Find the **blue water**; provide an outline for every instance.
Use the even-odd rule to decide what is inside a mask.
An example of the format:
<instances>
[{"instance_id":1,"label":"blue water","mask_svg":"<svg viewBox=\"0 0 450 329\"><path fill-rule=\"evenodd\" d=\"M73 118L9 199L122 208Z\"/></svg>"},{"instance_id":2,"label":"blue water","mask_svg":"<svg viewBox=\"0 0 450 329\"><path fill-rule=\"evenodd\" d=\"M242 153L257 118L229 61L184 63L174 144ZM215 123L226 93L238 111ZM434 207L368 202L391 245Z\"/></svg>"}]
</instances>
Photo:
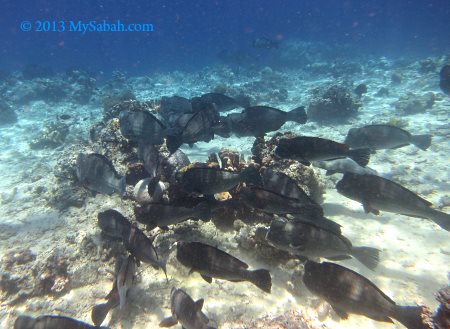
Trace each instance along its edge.
<instances>
[{"instance_id":1,"label":"blue water","mask_svg":"<svg viewBox=\"0 0 450 329\"><path fill-rule=\"evenodd\" d=\"M192 70L217 62L217 54L223 50L253 51L251 44L254 37L265 37L282 41L293 38L338 45L349 44L361 50L382 55L436 54L448 49L450 37L450 6L446 0L414 1L361 1L309 0L303 1L287 0L279 4L269 0L255 1L122 1L20 1L4 0L1 4L0 37L1 42L0 67L9 70L20 69L25 63L38 63L61 69L74 66L95 72L119 69L134 74L175 69ZM110 21L120 20L125 23L152 23L155 31L147 33L88 33L84 35L74 32L22 32L19 27L22 21L87 21L104 19Z\"/></svg>"}]
</instances>

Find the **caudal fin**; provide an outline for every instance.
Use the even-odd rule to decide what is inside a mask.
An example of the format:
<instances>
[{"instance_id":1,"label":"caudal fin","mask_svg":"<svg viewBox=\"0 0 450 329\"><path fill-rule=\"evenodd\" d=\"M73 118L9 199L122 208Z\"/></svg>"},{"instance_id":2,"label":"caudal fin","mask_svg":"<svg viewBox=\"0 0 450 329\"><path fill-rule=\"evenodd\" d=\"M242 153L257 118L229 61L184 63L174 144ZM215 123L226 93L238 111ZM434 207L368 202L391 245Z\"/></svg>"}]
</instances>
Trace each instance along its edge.
<instances>
[{"instance_id":1,"label":"caudal fin","mask_svg":"<svg viewBox=\"0 0 450 329\"><path fill-rule=\"evenodd\" d=\"M288 112L288 120L286 121L293 121L298 123L303 124L307 122L307 115L304 107L302 106L300 107L298 107Z\"/></svg>"},{"instance_id":2,"label":"caudal fin","mask_svg":"<svg viewBox=\"0 0 450 329\"><path fill-rule=\"evenodd\" d=\"M445 213L434 209L431 209L431 213L429 217L432 220L438 225L445 230L450 231L450 214Z\"/></svg>"},{"instance_id":3,"label":"caudal fin","mask_svg":"<svg viewBox=\"0 0 450 329\"><path fill-rule=\"evenodd\" d=\"M260 270L256 270L249 272L251 273L250 280L252 283L262 290L270 294L272 285L270 273L268 270L264 269L258 269Z\"/></svg>"},{"instance_id":4,"label":"caudal fin","mask_svg":"<svg viewBox=\"0 0 450 329\"><path fill-rule=\"evenodd\" d=\"M376 249L377 248L365 247L353 247L351 251L351 255L353 256L364 265L368 268L372 270L374 270L377 266L379 262L379 258L380 250Z\"/></svg>"},{"instance_id":5,"label":"caudal fin","mask_svg":"<svg viewBox=\"0 0 450 329\"><path fill-rule=\"evenodd\" d=\"M364 167L369 163L371 151L370 149L358 149L354 150L350 150L349 153L349 157L359 164L360 166Z\"/></svg>"},{"instance_id":6,"label":"caudal fin","mask_svg":"<svg viewBox=\"0 0 450 329\"><path fill-rule=\"evenodd\" d=\"M432 135L427 135L413 135L411 139L411 142L416 146L422 150L425 150L429 148L431 144L432 139Z\"/></svg>"},{"instance_id":7,"label":"caudal fin","mask_svg":"<svg viewBox=\"0 0 450 329\"><path fill-rule=\"evenodd\" d=\"M93 322L96 326L100 326L102 324L111 308L110 304L108 302L106 303L98 304L93 307L91 314L91 318Z\"/></svg>"},{"instance_id":8,"label":"caudal fin","mask_svg":"<svg viewBox=\"0 0 450 329\"><path fill-rule=\"evenodd\" d=\"M429 326L425 325L422 321L423 308L420 306L396 306L394 310L394 314L391 315L392 317L404 325L407 329L429 329Z\"/></svg>"}]
</instances>

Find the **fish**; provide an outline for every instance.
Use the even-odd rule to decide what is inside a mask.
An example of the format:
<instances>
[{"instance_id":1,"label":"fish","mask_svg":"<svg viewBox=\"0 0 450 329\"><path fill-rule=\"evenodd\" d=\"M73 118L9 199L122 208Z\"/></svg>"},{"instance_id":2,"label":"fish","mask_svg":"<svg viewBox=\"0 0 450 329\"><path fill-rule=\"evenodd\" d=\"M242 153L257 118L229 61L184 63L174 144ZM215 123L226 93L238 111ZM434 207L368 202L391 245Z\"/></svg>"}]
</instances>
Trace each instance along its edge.
<instances>
[{"instance_id":1,"label":"fish","mask_svg":"<svg viewBox=\"0 0 450 329\"><path fill-rule=\"evenodd\" d=\"M281 215L286 214L305 213L320 217L324 214L321 206L312 201L305 193L305 198L302 199L292 198L285 196L258 186L245 186L240 189L239 193L239 197L242 202L249 207L257 209L267 213Z\"/></svg>"},{"instance_id":2,"label":"fish","mask_svg":"<svg viewBox=\"0 0 450 329\"><path fill-rule=\"evenodd\" d=\"M222 169L206 167L194 167L184 171L178 171L175 177L185 191L194 192L205 195L212 195L218 193L229 191L241 182L246 182L253 183L257 185L260 184L261 178L258 171L255 167L248 167L239 172L231 171Z\"/></svg>"},{"instance_id":3,"label":"fish","mask_svg":"<svg viewBox=\"0 0 450 329\"><path fill-rule=\"evenodd\" d=\"M450 96L450 65L445 65L441 68L440 73L440 89L446 94Z\"/></svg>"},{"instance_id":4,"label":"fish","mask_svg":"<svg viewBox=\"0 0 450 329\"><path fill-rule=\"evenodd\" d=\"M167 147L170 153L173 153L184 143L191 145L199 141L210 142L214 137L213 125L217 119L207 111L199 111L195 113L189 113L181 115L176 122L176 124L167 135L166 142Z\"/></svg>"},{"instance_id":5,"label":"fish","mask_svg":"<svg viewBox=\"0 0 450 329\"><path fill-rule=\"evenodd\" d=\"M290 177L282 172L276 171L271 168L268 168L263 171L262 178L263 183L262 185L265 189L273 191L279 194L287 197L301 200L305 203L310 204L316 204L306 193L303 189L299 187L295 181Z\"/></svg>"},{"instance_id":6,"label":"fish","mask_svg":"<svg viewBox=\"0 0 450 329\"><path fill-rule=\"evenodd\" d=\"M82 185L95 193L96 192L103 194L112 195L113 193L117 193L122 197L126 194L126 181L125 176L120 176L109 159L102 155L97 153L85 154L80 153L77 158L76 163L76 175L78 180Z\"/></svg>"},{"instance_id":7,"label":"fish","mask_svg":"<svg viewBox=\"0 0 450 329\"><path fill-rule=\"evenodd\" d=\"M155 177L151 178L146 178L139 181L135 186L133 190L133 196L134 200L138 202L139 204L143 204L159 202L163 196L164 193L167 189L166 185L161 181L160 182L160 177Z\"/></svg>"},{"instance_id":8,"label":"fish","mask_svg":"<svg viewBox=\"0 0 450 329\"><path fill-rule=\"evenodd\" d=\"M138 261L149 264L158 269L162 269L167 277L166 273L166 263L160 259L152 242L140 229L130 223L129 220L116 210L109 209L98 214L98 223L104 234L113 238L121 239L127 249Z\"/></svg>"},{"instance_id":9,"label":"fish","mask_svg":"<svg viewBox=\"0 0 450 329\"><path fill-rule=\"evenodd\" d=\"M304 268L303 282L310 292L326 300L340 317L344 319L348 319L348 313L363 315L374 320L384 322L393 322L392 318L403 324L407 329L421 329L430 328L422 323L421 315L423 311L421 306L402 306L398 305L372 282L363 276L345 267L329 262L317 263L310 260L305 263Z\"/></svg>"},{"instance_id":10,"label":"fish","mask_svg":"<svg viewBox=\"0 0 450 329\"><path fill-rule=\"evenodd\" d=\"M175 95L170 97L165 96L161 97L159 113L169 124L173 124L176 120L180 114L192 112L192 107L191 100L180 96Z\"/></svg>"},{"instance_id":11,"label":"fish","mask_svg":"<svg viewBox=\"0 0 450 329\"><path fill-rule=\"evenodd\" d=\"M368 167L363 167L361 166L353 160L349 158L342 158L344 159L339 159L323 161L313 161L312 164L315 167L320 168L326 170L326 176L332 175L336 173L349 173L361 175L368 174L375 175L379 174L376 171Z\"/></svg>"},{"instance_id":12,"label":"fish","mask_svg":"<svg viewBox=\"0 0 450 329\"><path fill-rule=\"evenodd\" d=\"M132 255L127 257L118 257L116 264L116 275L112 289L108 295L105 298L108 302L95 305L92 310L91 315L92 322L98 326L102 324L110 310L119 306L120 310L124 307L128 291L132 285L136 270L136 263Z\"/></svg>"},{"instance_id":13,"label":"fish","mask_svg":"<svg viewBox=\"0 0 450 329\"><path fill-rule=\"evenodd\" d=\"M219 93L206 93L199 97L195 97L191 99L192 106L194 111L204 106L205 103L214 104L219 112L224 112L232 110L236 108L240 107L240 104L233 98L223 94Z\"/></svg>"},{"instance_id":14,"label":"fish","mask_svg":"<svg viewBox=\"0 0 450 329\"><path fill-rule=\"evenodd\" d=\"M138 157L143 163L145 168L150 175L151 178L158 176L160 168L160 154L158 148L151 144L146 144L140 141L137 151Z\"/></svg>"},{"instance_id":15,"label":"fish","mask_svg":"<svg viewBox=\"0 0 450 329\"><path fill-rule=\"evenodd\" d=\"M275 248L286 251L294 255L300 255L308 258L321 257L331 260L343 260L353 257L373 271L379 263L379 250L371 247L354 247L350 241L344 236L335 232L331 231L313 223L299 220L288 221L278 220L273 220L265 236L267 242Z\"/></svg>"},{"instance_id":16,"label":"fish","mask_svg":"<svg viewBox=\"0 0 450 329\"><path fill-rule=\"evenodd\" d=\"M352 159L360 165L365 166L368 164L370 156L370 149L364 149L350 150L348 145L340 143L331 140L315 137L299 136L297 137L280 139L278 145L275 150L276 155L282 158L287 158L296 160L306 165L310 165L310 161L321 160L330 160L348 157Z\"/></svg>"},{"instance_id":17,"label":"fish","mask_svg":"<svg viewBox=\"0 0 450 329\"><path fill-rule=\"evenodd\" d=\"M136 142L142 142L148 144L158 145L163 144L167 129L166 125L161 120L151 113L146 111L131 111L125 110L120 112L119 117L120 130L122 135L127 139Z\"/></svg>"},{"instance_id":18,"label":"fish","mask_svg":"<svg viewBox=\"0 0 450 329\"><path fill-rule=\"evenodd\" d=\"M395 126L383 124L378 124L374 125L369 125L358 128L351 128L348 132L344 143L350 146L351 149L369 149L373 150L388 149L395 149L412 144L422 150L426 150L430 147L432 140L432 135L427 134L421 135L413 135L405 130Z\"/></svg>"},{"instance_id":19,"label":"fish","mask_svg":"<svg viewBox=\"0 0 450 329\"><path fill-rule=\"evenodd\" d=\"M94 326L84 322L68 317L62 316L46 315L35 317L22 315L17 317L14 324L14 329L89 329L94 328L107 329L107 327L102 327Z\"/></svg>"},{"instance_id":20,"label":"fish","mask_svg":"<svg viewBox=\"0 0 450 329\"><path fill-rule=\"evenodd\" d=\"M254 39L252 44L254 48L265 49L278 49L279 45L279 42L277 41L271 40L267 38L263 37L259 37Z\"/></svg>"},{"instance_id":21,"label":"fish","mask_svg":"<svg viewBox=\"0 0 450 329\"><path fill-rule=\"evenodd\" d=\"M202 299L195 301L183 290L172 287L170 298L171 300L171 310L172 316L166 318L161 321L159 325L161 327L172 327L179 323L181 324L183 329L217 329L208 325L209 319L202 311L204 300Z\"/></svg>"},{"instance_id":22,"label":"fish","mask_svg":"<svg viewBox=\"0 0 450 329\"><path fill-rule=\"evenodd\" d=\"M307 117L304 107L299 107L288 112L282 111L278 109L266 106L254 106L245 108L241 113L236 113L230 114L224 119L230 127L232 133L239 137L250 136L256 136L254 137L264 136L266 133L279 130L287 121L291 121L302 124L306 123Z\"/></svg>"},{"instance_id":23,"label":"fish","mask_svg":"<svg viewBox=\"0 0 450 329\"><path fill-rule=\"evenodd\" d=\"M372 213L378 215L380 210L404 215L413 217L428 218L445 230L450 231L450 215L432 208L432 203L422 198L399 184L385 178L373 175L363 175L345 174L341 180L336 185L337 191L341 194L351 199L361 202L366 213Z\"/></svg>"},{"instance_id":24,"label":"fish","mask_svg":"<svg viewBox=\"0 0 450 329\"><path fill-rule=\"evenodd\" d=\"M198 272L206 282L211 283L213 278L226 280L236 282L247 281L252 283L265 292L271 293L271 277L269 271L265 269L252 270L248 270L248 265L240 260L225 252L215 247L199 242L187 242L181 241L177 243L177 260L186 267L190 268L191 272Z\"/></svg>"},{"instance_id":25,"label":"fish","mask_svg":"<svg viewBox=\"0 0 450 329\"><path fill-rule=\"evenodd\" d=\"M148 204L141 207L135 207L134 210L135 216L137 221L153 228L157 226L161 228L166 228L167 226L176 224L189 219L197 219L206 220L211 218L211 209L207 202L202 202L191 208L154 203Z\"/></svg>"}]
</instances>

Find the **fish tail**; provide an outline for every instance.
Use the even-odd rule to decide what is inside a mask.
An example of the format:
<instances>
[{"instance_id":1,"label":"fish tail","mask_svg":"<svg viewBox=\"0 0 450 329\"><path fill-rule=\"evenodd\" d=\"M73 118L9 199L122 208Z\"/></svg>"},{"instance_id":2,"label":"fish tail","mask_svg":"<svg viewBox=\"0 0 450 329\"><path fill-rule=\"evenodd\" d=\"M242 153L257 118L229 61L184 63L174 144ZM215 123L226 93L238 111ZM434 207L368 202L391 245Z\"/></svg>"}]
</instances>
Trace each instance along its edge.
<instances>
[{"instance_id":1,"label":"fish tail","mask_svg":"<svg viewBox=\"0 0 450 329\"><path fill-rule=\"evenodd\" d=\"M377 266L379 262L379 258L380 250L370 247L353 247L351 251L351 255L353 256L364 265L368 268L372 270L374 270Z\"/></svg>"},{"instance_id":2,"label":"fish tail","mask_svg":"<svg viewBox=\"0 0 450 329\"><path fill-rule=\"evenodd\" d=\"M370 149L357 149L355 150L350 150L348 155L350 155L348 156L360 165L360 166L364 167L369 163L371 151Z\"/></svg>"},{"instance_id":3,"label":"fish tail","mask_svg":"<svg viewBox=\"0 0 450 329\"><path fill-rule=\"evenodd\" d=\"M422 150L425 150L429 148L431 144L432 139L432 135L425 134L427 135L412 135L411 142L416 146Z\"/></svg>"},{"instance_id":4,"label":"fish tail","mask_svg":"<svg viewBox=\"0 0 450 329\"><path fill-rule=\"evenodd\" d=\"M288 120L286 121L293 121L298 123L303 124L307 122L307 115L304 107L302 106L300 107L298 107L288 112L287 115Z\"/></svg>"},{"instance_id":5,"label":"fish tail","mask_svg":"<svg viewBox=\"0 0 450 329\"><path fill-rule=\"evenodd\" d=\"M98 304L94 306L91 313L91 317L92 321L96 326L100 326L102 324L111 308L111 306L109 302L106 303Z\"/></svg>"},{"instance_id":6,"label":"fish tail","mask_svg":"<svg viewBox=\"0 0 450 329\"><path fill-rule=\"evenodd\" d=\"M392 317L404 325L407 329L429 329L429 326L423 323L422 318L422 314L425 312L421 306L400 306L396 305L393 312Z\"/></svg>"},{"instance_id":7,"label":"fish tail","mask_svg":"<svg viewBox=\"0 0 450 329\"><path fill-rule=\"evenodd\" d=\"M445 230L450 231L450 214L445 213L434 209L430 209L432 210L430 216L428 217L432 220L438 225Z\"/></svg>"},{"instance_id":8,"label":"fish tail","mask_svg":"<svg viewBox=\"0 0 450 329\"><path fill-rule=\"evenodd\" d=\"M255 185L261 186L262 184L262 179L258 169L255 167L251 166L246 168L242 171L241 176L244 182L251 183Z\"/></svg>"},{"instance_id":9,"label":"fish tail","mask_svg":"<svg viewBox=\"0 0 450 329\"><path fill-rule=\"evenodd\" d=\"M272 284L270 273L268 270L264 269L260 269L258 270L250 271L250 282L251 282L259 288L264 291L268 293L270 293Z\"/></svg>"},{"instance_id":10,"label":"fish tail","mask_svg":"<svg viewBox=\"0 0 450 329\"><path fill-rule=\"evenodd\" d=\"M181 134L177 134L175 135L168 135L166 138L166 144L168 151L169 149L170 154L172 154L177 151L179 147L183 144L182 136Z\"/></svg>"},{"instance_id":11,"label":"fish tail","mask_svg":"<svg viewBox=\"0 0 450 329\"><path fill-rule=\"evenodd\" d=\"M118 187L119 193L122 199L125 196L126 192L126 176L123 176L119 181L119 185Z\"/></svg>"}]
</instances>

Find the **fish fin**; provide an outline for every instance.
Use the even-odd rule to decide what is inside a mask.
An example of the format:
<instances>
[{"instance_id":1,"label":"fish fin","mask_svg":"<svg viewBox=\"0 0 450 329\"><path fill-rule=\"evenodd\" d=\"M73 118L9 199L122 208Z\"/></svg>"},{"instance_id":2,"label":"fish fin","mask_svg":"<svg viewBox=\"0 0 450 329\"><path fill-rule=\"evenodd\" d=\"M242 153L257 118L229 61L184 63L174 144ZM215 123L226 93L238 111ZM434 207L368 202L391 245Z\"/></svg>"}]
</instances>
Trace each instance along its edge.
<instances>
[{"instance_id":1,"label":"fish fin","mask_svg":"<svg viewBox=\"0 0 450 329\"><path fill-rule=\"evenodd\" d=\"M304 249L304 246L300 244L298 245L291 243L290 242L289 247L296 250L300 250Z\"/></svg>"},{"instance_id":2,"label":"fish fin","mask_svg":"<svg viewBox=\"0 0 450 329\"><path fill-rule=\"evenodd\" d=\"M373 315L366 315L370 318L376 321L384 322L393 323L392 319L387 316L383 315L378 315L380 316L375 315L371 314Z\"/></svg>"},{"instance_id":3,"label":"fish fin","mask_svg":"<svg viewBox=\"0 0 450 329\"><path fill-rule=\"evenodd\" d=\"M351 250L351 255L354 257L369 269L374 270L377 266L379 262L379 260L380 250L376 249L377 248L365 247L353 247Z\"/></svg>"},{"instance_id":4,"label":"fish fin","mask_svg":"<svg viewBox=\"0 0 450 329\"><path fill-rule=\"evenodd\" d=\"M407 143L406 143L404 144L398 145L394 147L390 148L391 149L397 149L402 148L411 144Z\"/></svg>"},{"instance_id":5,"label":"fish fin","mask_svg":"<svg viewBox=\"0 0 450 329\"><path fill-rule=\"evenodd\" d=\"M203 279L207 282L211 284L212 282L212 277L204 275L205 274L200 274Z\"/></svg>"},{"instance_id":6,"label":"fish fin","mask_svg":"<svg viewBox=\"0 0 450 329\"><path fill-rule=\"evenodd\" d=\"M166 137L166 144L168 151L169 149L170 154L172 154L176 151L177 151L179 147L183 144L182 135L180 134L176 135L170 135Z\"/></svg>"},{"instance_id":7,"label":"fish fin","mask_svg":"<svg viewBox=\"0 0 450 329\"><path fill-rule=\"evenodd\" d=\"M416 146L422 150L427 150L431 145L432 139L432 135L427 135L429 134L425 135L412 135L411 138L411 142Z\"/></svg>"},{"instance_id":8,"label":"fish fin","mask_svg":"<svg viewBox=\"0 0 450 329\"><path fill-rule=\"evenodd\" d=\"M195 303L195 307L197 311L201 311L203 307L204 301L203 297L202 299L197 300Z\"/></svg>"},{"instance_id":9,"label":"fish fin","mask_svg":"<svg viewBox=\"0 0 450 329\"><path fill-rule=\"evenodd\" d=\"M424 325L422 321L422 314L424 314L424 309L420 306L400 306L396 305L393 314L390 316L398 321L402 324L409 329L424 329L429 327Z\"/></svg>"},{"instance_id":10,"label":"fish fin","mask_svg":"<svg viewBox=\"0 0 450 329\"><path fill-rule=\"evenodd\" d=\"M450 214L445 213L434 209L431 209L431 212L429 217L428 218L435 222L438 225L442 228L447 231L450 231Z\"/></svg>"},{"instance_id":11,"label":"fish fin","mask_svg":"<svg viewBox=\"0 0 450 329\"><path fill-rule=\"evenodd\" d=\"M334 256L330 256L324 257L330 260L337 261L346 260L351 259L351 256L347 255L338 255Z\"/></svg>"},{"instance_id":12,"label":"fish fin","mask_svg":"<svg viewBox=\"0 0 450 329\"><path fill-rule=\"evenodd\" d=\"M255 167L251 166L246 168L241 172L241 176L244 181L248 183L251 183L258 186L262 186L263 185L262 178L260 174L258 169Z\"/></svg>"},{"instance_id":13,"label":"fish fin","mask_svg":"<svg viewBox=\"0 0 450 329\"><path fill-rule=\"evenodd\" d=\"M327 170L326 172L326 176L328 176L338 173L337 171L333 170Z\"/></svg>"},{"instance_id":14,"label":"fish fin","mask_svg":"<svg viewBox=\"0 0 450 329\"><path fill-rule=\"evenodd\" d=\"M307 122L307 115L304 106L300 106L288 112L287 113L287 121L292 121L298 123L303 124Z\"/></svg>"},{"instance_id":15,"label":"fish fin","mask_svg":"<svg viewBox=\"0 0 450 329\"><path fill-rule=\"evenodd\" d=\"M306 166L310 166L311 164L311 162L306 160L300 160L302 161L298 161L303 165Z\"/></svg>"},{"instance_id":16,"label":"fish fin","mask_svg":"<svg viewBox=\"0 0 450 329\"><path fill-rule=\"evenodd\" d=\"M156 176L151 178L147 186L147 191L151 198L154 194L156 189L159 184L160 178L159 176Z\"/></svg>"},{"instance_id":17,"label":"fish fin","mask_svg":"<svg viewBox=\"0 0 450 329\"><path fill-rule=\"evenodd\" d=\"M372 208L368 202L363 201L363 207L366 214L372 213L376 215L379 215L380 214L379 210Z\"/></svg>"},{"instance_id":18,"label":"fish fin","mask_svg":"<svg viewBox=\"0 0 450 329\"><path fill-rule=\"evenodd\" d=\"M271 291L272 282L271 278L270 273L268 270L264 269L258 269L260 270L255 270L250 272L250 281L259 288L264 291L268 293L272 292Z\"/></svg>"},{"instance_id":19,"label":"fish fin","mask_svg":"<svg viewBox=\"0 0 450 329\"><path fill-rule=\"evenodd\" d=\"M349 153L349 157L361 166L364 167L369 163L371 150L369 149L357 149L355 150L350 150Z\"/></svg>"},{"instance_id":20,"label":"fish fin","mask_svg":"<svg viewBox=\"0 0 450 329\"><path fill-rule=\"evenodd\" d=\"M108 302L106 303L98 304L94 306L91 313L91 317L92 321L96 326L100 326L102 324L111 308L111 306Z\"/></svg>"},{"instance_id":21,"label":"fish fin","mask_svg":"<svg viewBox=\"0 0 450 329\"><path fill-rule=\"evenodd\" d=\"M331 305L333 309L338 316L343 319L347 319L348 317L348 313L344 310L335 305Z\"/></svg>"},{"instance_id":22,"label":"fish fin","mask_svg":"<svg viewBox=\"0 0 450 329\"><path fill-rule=\"evenodd\" d=\"M178 322L174 317L170 316L165 318L159 323L159 327L170 327L175 326Z\"/></svg>"}]
</instances>

